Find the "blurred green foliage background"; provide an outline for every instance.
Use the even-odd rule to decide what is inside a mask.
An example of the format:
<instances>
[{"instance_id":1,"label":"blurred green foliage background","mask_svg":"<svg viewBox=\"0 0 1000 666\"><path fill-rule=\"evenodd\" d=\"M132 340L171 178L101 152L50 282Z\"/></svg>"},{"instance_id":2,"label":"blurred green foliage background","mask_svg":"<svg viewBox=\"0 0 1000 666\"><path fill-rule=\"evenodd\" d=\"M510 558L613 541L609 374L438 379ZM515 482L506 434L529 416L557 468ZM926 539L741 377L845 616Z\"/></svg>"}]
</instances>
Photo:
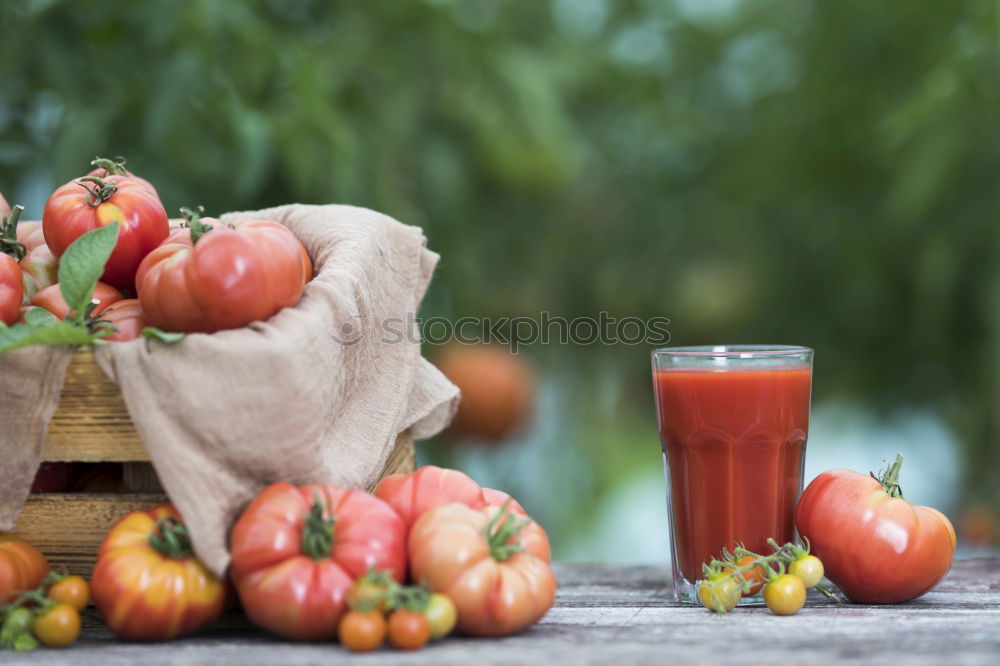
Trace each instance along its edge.
<instances>
[{"instance_id":1,"label":"blurred green foliage background","mask_svg":"<svg viewBox=\"0 0 1000 666\"><path fill-rule=\"evenodd\" d=\"M815 404L854 404L876 421L910 410L937 418L960 445L951 455L960 469L952 509L977 503L996 508L1000 465L1000 227L997 223L1000 155L1000 11L996 2L871 2L867 0L430 0L406 2L165 0L137 2L14 0L0 4L0 189L37 219L49 191L82 171L96 154L121 154L159 189L168 210L201 202L212 213L297 202L370 206L423 228L443 259L424 308L424 315L596 315L670 316L672 343L791 342L816 348ZM539 414L532 429L501 450L455 441L428 445L427 459L462 463L529 497L568 557L605 556L580 544L580 537L599 529L601 508L622 500L637 477L659 465L646 347L550 346L525 349L541 376ZM876 441L865 441L875 460L892 454Z\"/></svg>"}]
</instances>

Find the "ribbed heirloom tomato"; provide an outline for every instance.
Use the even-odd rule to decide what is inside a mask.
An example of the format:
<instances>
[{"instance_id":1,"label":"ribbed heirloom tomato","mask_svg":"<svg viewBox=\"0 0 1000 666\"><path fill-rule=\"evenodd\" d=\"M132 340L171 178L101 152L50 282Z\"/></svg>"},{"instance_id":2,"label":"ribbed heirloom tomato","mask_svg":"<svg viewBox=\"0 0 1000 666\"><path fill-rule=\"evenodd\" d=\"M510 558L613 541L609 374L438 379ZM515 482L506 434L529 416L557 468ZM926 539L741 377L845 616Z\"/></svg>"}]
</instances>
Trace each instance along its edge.
<instances>
[{"instance_id":1,"label":"ribbed heirloom tomato","mask_svg":"<svg viewBox=\"0 0 1000 666\"><path fill-rule=\"evenodd\" d=\"M193 553L185 525L175 508L169 504L128 514L113 527L101 545L92 578L90 592L108 627L117 635L132 640L167 640L204 628L213 622L222 611L226 596L225 583L210 572Z\"/></svg>"},{"instance_id":2,"label":"ribbed heirloom tomato","mask_svg":"<svg viewBox=\"0 0 1000 666\"><path fill-rule=\"evenodd\" d=\"M113 325L116 330L104 339L108 341L121 342L137 339L145 326L145 321L140 302L136 299L124 299L112 303L107 309L103 319Z\"/></svg>"},{"instance_id":3,"label":"ribbed heirloom tomato","mask_svg":"<svg viewBox=\"0 0 1000 666\"><path fill-rule=\"evenodd\" d=\"M238 220L230 226L210 218L200 218L190 211L185 211L191 233L184 235L174 233L142 262L136 278L138 293L148 324L168 331L189 333L198 332L208 333L242 327L252 322L268 319L283 308L294 306L300 299L304 285L312 278L312 265L304 248L289 230L277 222L247 219Z\"/></svg>"},{"instance_id":4,"label":"ribbed heirloom tomato","mask_svg":"<svg viewBox=\"0 0 1000 666\"><path fill-rule=\"evenodd\" d=\"M461 471L428 465L408 474L393 474L384 478L375 491L375 495L390 504L402 518L408 528L425 512L436 507L455 502L477 509L483 508L486 504L483 494L483 489L472 479Z\"/></svg>"},{"instance_id":5,"label":"ribbed heirloom tomato","mask_svg":"<svg viewBox=\"0 0 1000 666\"><path fill-rule=\"evenodd\" d=\"M19 592L31 590L37 587L50 570L49 565L44 556L32 546L18 537L4 533L0 533L0 603L5 603L13 600Z\"/></svg>"},{"instance_id":6,"label":"ribbed heirloom tomato","mask_svg":"<svg viewBox=\"0 0 1000 666\"><path fill-rule=\"evenodd\" d=\"M17 238L16 233L17 222L23 207L17 206L12 212L0 211L0 322L8 326L12 325L17 321L24 294L24 284L21 269L18 262L24 256L25 248ZM7 207L4 200L2 206Z\"/></svg>"},{"instance_id":7,"label":"ribbed heirloom tomato","mask_svg":"<svg viewBox=\"0 0 1000 666\"><path fill-rule=\"evenodd\" d=\"M433 591L443 593L453 600L458 610L458 630L469 635L498 636L517 632L540 620L554 603L556 580L547 560L549 552L547 536L537 523L511 513L504 507L489 506L478 510L459 504L447 504L424 513L411 528L408 541L413 579L425 582Z\"/></svg>"},{"instance_id":8,"label":"ribbed heirloom tomato","mask_svg":"<svg viewBox=\"0 0 1000 666\"><path fill-rule=\"evenodd\" d=\"M113 175L105 178L85 177L71 181L57 189L45 203L42 222L46 243L56 257L60 257L73 242L86 232L118 221L120 225L117 243L105 266L101 280L119 289L131 289L134 284L135 274L143 258L167 237L169 230L167 215L157 195L141 182L126 176Z\"/></svg>"},{"instance_id":9,"label":"ribbed heirloom tomato","mask_svg":"<svg viewBox=\"0 0 1000 666\"><path fill-rule=\"evenodd\" d=\"M64 319L71 310L62 295L61 289L58 283L40 290L31 300L31 305L45 309L60 319ZM92 314L96 315L102 313L111 305L122 300L123 296L120 291L102 282L98 282L95 287L92 298L98 302Z\"/></svg>"},{"instance_id":10,"label":"ribbed heirloom tomato","mask_svg":"<svg viewBox=\"0 0 1000 666\"><path fill-rule=\"evenodd\" d=\"M388 571L397 582L402 582L406 569L405 525L389 504L362 490L316 485L297 487L287 483L276 483L263 490L244 511L232 531L230 572L245 612L255 624L285 637L297 640L328 640L337 637L338 622L347 609L346 596L356 580L371 571Z\"/></svg>"},{"instance_id":11,"label":"ribbed heirloom tomato","mask_svg":"<svg viewBox=\"0 0 1000 666\"><path fill-rule=\"evenodd\" d=\"M957 536L950 522L941 512L929 507L912 505L903 498L899 485L899 470L903 457L898 455L893 465L881 479L847 470L833 470L821 474L809 484L799 501L796 513L796 523L800 534L810 542L813 553L822 560L826 575L853 601L859 603L898 603L918 597L936 585L950 569L955 553Z\"/></svg>"}]
</instances>

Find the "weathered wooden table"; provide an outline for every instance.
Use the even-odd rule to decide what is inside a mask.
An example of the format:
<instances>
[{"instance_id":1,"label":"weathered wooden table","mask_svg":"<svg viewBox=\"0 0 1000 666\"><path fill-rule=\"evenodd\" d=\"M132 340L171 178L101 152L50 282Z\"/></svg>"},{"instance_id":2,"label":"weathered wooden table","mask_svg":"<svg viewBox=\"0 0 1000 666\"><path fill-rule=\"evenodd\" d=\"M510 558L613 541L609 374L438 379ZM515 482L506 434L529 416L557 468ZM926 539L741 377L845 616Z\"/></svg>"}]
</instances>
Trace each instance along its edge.
<instances>
[{"instance_id":1,"label":"weathered wooden table","mask_svg":"<svg viewBox=\"0 0 1000 666\"><path fill-rule=\"evenodd\" d=\"M43 650L22 654L0 652L0 664L43 664L47 666L187 665L260 664L279 666L340 663L351 659L366 664L544 664L554 666L585 664L706 664L793 663L798 665L843 663L959 665L1000 663L1000 558L958 561L947 578L934 591L915 601L898 606L838 606L818 596L794 617L777 617L764 608L741 608L722 618L701 609L678 604L668 597L667 571L663 568L592 565L556 565L560 586L557 604L539 625L520 635L499 640L453 638L412 654L387 650L365 655L350 655L334 644L289 644L269 637L244 625L217 629L208 634L169 643L147 645L120 643L103 628L86 629L79 643L64 651Z\"/></svg>"}]
</instances>

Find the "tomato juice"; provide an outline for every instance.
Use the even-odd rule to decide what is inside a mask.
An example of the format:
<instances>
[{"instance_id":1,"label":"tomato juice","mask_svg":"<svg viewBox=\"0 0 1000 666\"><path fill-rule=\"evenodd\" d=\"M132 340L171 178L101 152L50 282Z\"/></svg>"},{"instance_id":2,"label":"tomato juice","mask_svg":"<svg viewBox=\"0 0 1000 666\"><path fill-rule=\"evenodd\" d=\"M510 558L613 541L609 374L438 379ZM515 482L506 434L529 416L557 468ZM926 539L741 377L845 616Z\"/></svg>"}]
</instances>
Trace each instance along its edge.
<instances>
[{"instance_id":1,"label":"tomato juice","mask_svg":"<svg viewBox=\"0 0 1000 666\"><path fill-rule=\"evenodd\" d=\"M794 512L801 486L811 393L811 350L803 348L685 348L692 357L704 350L728 350L713 358L705 351L696 360L681 354L662 360L657 356L672 350L654 352L654 387L662 448L667 468L675 586L679 598L687 596L682 588L702 578L702 565L738 543L753 551L766 554L768 537L782 543L794 540Z\"/></svg>"}]
</instances>

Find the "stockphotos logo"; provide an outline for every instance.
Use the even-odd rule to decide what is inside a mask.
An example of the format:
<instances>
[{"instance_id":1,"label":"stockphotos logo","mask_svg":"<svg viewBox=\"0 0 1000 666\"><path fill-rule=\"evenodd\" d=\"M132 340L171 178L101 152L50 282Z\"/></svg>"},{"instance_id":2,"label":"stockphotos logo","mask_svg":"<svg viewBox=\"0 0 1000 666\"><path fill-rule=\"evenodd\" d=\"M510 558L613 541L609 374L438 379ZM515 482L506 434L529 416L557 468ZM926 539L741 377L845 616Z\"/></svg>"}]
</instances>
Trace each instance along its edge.
<instances>
[{"instance_id":1,"label":"stockphotos logo","mask_svg":"<svg viewBox=\"0 0 1000 666\"><path fill-rule=\"evenodd\" d=\"M535 344L618 345L666 345L670 342L669 319L664 317L645 319L634 317L617 318L602 310L596 317L578 317L569 319L543 311L536 317L464 317L454 320L442 317L419 318L412 314L404 318L387 318L373 323L373 327L366 336L366 321L359 315L341 325L333 337L339 344L353 346L374 335L384 344L407 342L441 345L452 342L471 345L481 343L507 345L515 355L522 346Z\"/></svg>"}]
</instances>

